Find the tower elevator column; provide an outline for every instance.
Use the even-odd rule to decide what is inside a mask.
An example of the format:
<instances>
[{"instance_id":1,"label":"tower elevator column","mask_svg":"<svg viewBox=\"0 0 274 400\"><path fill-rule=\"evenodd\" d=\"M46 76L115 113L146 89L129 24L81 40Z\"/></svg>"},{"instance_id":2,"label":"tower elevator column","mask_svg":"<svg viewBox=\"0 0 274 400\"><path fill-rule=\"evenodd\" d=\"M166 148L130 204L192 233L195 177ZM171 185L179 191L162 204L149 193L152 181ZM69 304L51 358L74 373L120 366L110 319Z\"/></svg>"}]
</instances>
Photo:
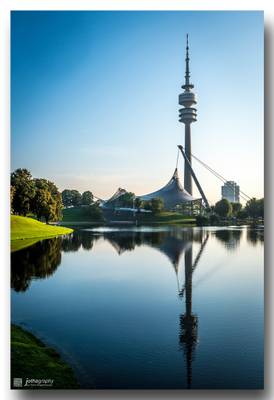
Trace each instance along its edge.
<instances>
[{"instance_id":1,"label":"tower elevator column","mask_svg":"<svg viewBox=\"0 0 274 400\"><path fill-rule=\"evenodd\" d=\"M191 165L191 123L197 121L197 112L196 108L191 107L197 103L195 94L190 90L194 88L194 85L190 83L189 58L189 53L188 36L187 34L186 52L186 56L185 60L186 64L185 77L185 84L181 86L184 92L179 95L179 104L183 106L183 108L179 109L179 121L185 124L185 152L188 159ZM185 162L184 173L184 189L192 196L192 181L191 172L187 162Z\"/></svg>"}]
</instances>

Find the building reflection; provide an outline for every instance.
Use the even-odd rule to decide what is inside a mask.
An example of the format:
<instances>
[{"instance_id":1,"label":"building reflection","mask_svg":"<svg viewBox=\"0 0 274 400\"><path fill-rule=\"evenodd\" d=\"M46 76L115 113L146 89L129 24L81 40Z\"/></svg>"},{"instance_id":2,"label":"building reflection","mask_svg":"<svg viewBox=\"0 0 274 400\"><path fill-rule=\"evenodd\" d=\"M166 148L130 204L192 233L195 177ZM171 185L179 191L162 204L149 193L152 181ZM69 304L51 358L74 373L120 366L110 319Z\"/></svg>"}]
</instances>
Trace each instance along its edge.
<instances>
[{"instance_id":1,"label":"building reflection","mask_svg":"<svg viewBox=\"0 0 274 400\"><path fill-rule=\"evenodd\" d=\"M149 246L159 251L167 257L174 269L176 276L179 298L185 297L185 312L180 315L179 326L179 342L185 356L186 368L186 376L187 388L191 388L192 384L192 365L198 340L198 316L192 312L192 282L193 274L201 258L209 237L209 233L202 230L173 228L173 229L154 231L128 230L102 232L99 237L109 243L114 248L118 255L133 251L140 246ZM238 232L234 235L218 234L218 239L225 243L229 243L228 248L235 247L242 236ZM184 284L181 288L179 281L179 268L184 266ZM193 250L194 244L199 244L199 250L193 260Z\"/></svg>"},{"instance_id":2,"label":"building reflection","mask_svg":"<svg viewBox=\"0 0 274 400\"><path fill-rule=\"evenodd\" d=\"M71 235L61 238L43 240L25 249L12 253L11 258L11 287L17 292L28 290L32 280L46 278L54 274L61 262L63 253L82 251L93 251L97 242L105 241L110 244L117 254L121 256L126 252L131 252L142 246L147 246L158 251L166 257L175 273L179 297L183 302L184 309L179 316L178 331L178 338L181 354L185 361L186 381L186 388L192 388L193 365L199 339L198 332L199 317L193 310L193 275L204 253L209 237L213 236L229 250L235 250L242 239L243 230L221 229L210 233L206 230L200 229L174 227L174 228L154 230L115 230L102 232L76 231ZM263 230L246 229L246 240L253 245L263 242Z\"/></svg>"}]
</instances>

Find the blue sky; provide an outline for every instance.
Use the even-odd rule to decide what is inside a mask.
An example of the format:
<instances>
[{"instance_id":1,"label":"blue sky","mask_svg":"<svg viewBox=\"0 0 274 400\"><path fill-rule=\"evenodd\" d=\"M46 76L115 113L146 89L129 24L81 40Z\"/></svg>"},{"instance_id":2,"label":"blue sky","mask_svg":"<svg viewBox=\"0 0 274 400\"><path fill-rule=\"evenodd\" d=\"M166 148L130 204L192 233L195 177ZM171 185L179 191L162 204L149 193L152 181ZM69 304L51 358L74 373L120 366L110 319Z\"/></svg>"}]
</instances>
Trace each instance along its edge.
<instances>
[{"instance_id":1,"label":"blue sky","mask_svg":"<svg viewBox=\"0 0 274 400\"><path fill-rule=\"evenodd\" d=\"M107 198L120 186L141 195L156 190L168 181L174 170L178 144L184 142L184 126L178 122L178 98L184 78L185 34L189 32L191 80L198 98L198 121L192 125L192 152L230 180L236 180L244 192L255 197L263 197L263 13L250 11L238 12L170 12L83 12L17 11L12 13L11 42L11 134L12 168L27 167L35 177L45 177L55 182L60 189L75 188L81 191L90 190L99 197ZM215 203L220 197L220 182L193 160L193 166L210 201ZM183 179L183 160L179 161L180 174Z\"/></svg>"}]
</instances>

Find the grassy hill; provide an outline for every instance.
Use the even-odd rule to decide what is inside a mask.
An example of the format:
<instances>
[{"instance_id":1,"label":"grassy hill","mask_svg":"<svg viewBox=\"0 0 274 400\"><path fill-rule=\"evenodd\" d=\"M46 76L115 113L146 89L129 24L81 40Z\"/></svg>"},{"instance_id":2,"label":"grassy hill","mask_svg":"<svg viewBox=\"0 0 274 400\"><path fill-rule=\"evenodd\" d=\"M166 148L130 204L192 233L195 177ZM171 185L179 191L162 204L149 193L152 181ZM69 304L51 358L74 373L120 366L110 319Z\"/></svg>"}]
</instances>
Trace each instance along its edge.
<instances>
[{"instance_id":1,"label":"grassy hill","mask_svg":"<svg viewBox=\"0 0 274 400\"><path fill-rule=\"evenodd\" d=\"M12 215L11 218L11 241L26 239L46 238L53 237L70 233L74 230L69 228L47 225L34 219L20 216L16 216Z\"/></svg>"},{"instance_id":2,"label":"grassy hill","mask_svg":"<svg viewBox=\"0 0 274 400\"><path fill-rule=\"evenodd\" d=\"M196 219L192 217L185 216L178 212L164 211L156 215L150 214L136 214L136 217L139 223L144 224L177 224L192 225L196 223ZM98 223L97 221L93 221L91 217L89 216L85 207L72 207L63 210L63 217L62 224L64 225L68 224L69 225L75 223L83 224L86 223ZM111 212L104 212L106 221L132 221L132 212L123 212L115 215Z\"/></svg>"},{"instance_id":3,"label":"grassy hill","mask_svg":"<svg viewBox=\"0 0 274 400\"><path fill-rule=\"evenodd\" d=\"M39 340L36 337L17 326L13 325L11 327L11 368L12 388L13 386L13 378L22 378L24 385L27 378L30 379L53 379L54 381L51 388L66 389L74 389L79 387L72 370L65 362L61 360L59 354L54 349L47 347ZM23 389L30 389L30 387L23 387Z\"/></svg>"},{"instance_id":4,"label":"grassy hill","mask_svg":"<svg viewBox=\"0 0 274 400\"><path fill-rule=\"evenodd\" d=\"M192 217L186 216L178 212L164 211L160 213L155 215L151 214L143 214L140 218L140 222L145 223L167 224L188 224L192 225L196 223L196 218Z\"/></svg>"},{"instance_id":5,"label":"grassy hill","mask_svg":"<svg viewBox=\"0 0 274 400\"><path fill-rule=\"evenodd\" d=\"M90 221L90 217L88 216L86 211L86 207L70 207L72 208L67 208L62 210L63 215L62 222L83 222Z\"/></svg>"}]
</instances>

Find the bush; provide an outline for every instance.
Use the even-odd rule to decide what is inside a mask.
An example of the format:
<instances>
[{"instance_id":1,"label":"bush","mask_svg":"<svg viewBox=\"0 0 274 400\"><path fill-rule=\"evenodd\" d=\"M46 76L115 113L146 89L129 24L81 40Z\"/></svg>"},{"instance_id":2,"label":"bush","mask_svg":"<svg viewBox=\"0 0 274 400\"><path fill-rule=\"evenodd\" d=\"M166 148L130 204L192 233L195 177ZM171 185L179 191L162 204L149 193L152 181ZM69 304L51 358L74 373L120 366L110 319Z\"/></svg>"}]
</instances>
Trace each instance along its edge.
<instances>
[{"instance_id":1,"label":"bush","mask_svg":"<svg viewBox=\"0 0 274 400\"><path fill-rule=\"evenodd\" d=\"M100 222L104 220L103 214L101 209L97 203L95 203L87 207L86 205L84 208L84 215L86 215L89 219L93 221Z\"/></svg>"},{"instance_id":2,"label":"bush","mask_svg":"<svg viewBox=\"0 0 274 400\"><path fill-rule=\"evenodd\" d=\"M143 201L143 207L147 210L153 211L152 212L153 214L157 214L164 210L164 203L162 199L160 198L153 198L150 200Z\"/></svg>"},{"instance_id":3,"label":"bush","mask_svg":"<svg viewBox=\"0 0 274 400\"><path fill-rule=\"evenodd\" d=\"M199 226L207 226L209 223L209 218L207 216L199 215L196 218L196 225Z\"/></svg>"},{"instance_id":4,"label":"bush","mask_svg":"<svg viewBox=\"0 0 274 400\"><path fill-rule=\"evenodd\" d=\"M217 216L219 215L213 214L212 215L211 214L209 218L210 224L211 225L218 225L220 222L220 218Z\"/></svg>"},{"instance_id":5,"label":"bush","mask_svg":"<svg viewBox=\"0 0 274 400\"><path fill-rule=\"evenodd\" d=\"M219 215L220 217L225 218L230 217L232 213L232 206L230 202L226 199L222 199L216 203L214 209L215 213Z\"/></svg>"}]
</instances>

